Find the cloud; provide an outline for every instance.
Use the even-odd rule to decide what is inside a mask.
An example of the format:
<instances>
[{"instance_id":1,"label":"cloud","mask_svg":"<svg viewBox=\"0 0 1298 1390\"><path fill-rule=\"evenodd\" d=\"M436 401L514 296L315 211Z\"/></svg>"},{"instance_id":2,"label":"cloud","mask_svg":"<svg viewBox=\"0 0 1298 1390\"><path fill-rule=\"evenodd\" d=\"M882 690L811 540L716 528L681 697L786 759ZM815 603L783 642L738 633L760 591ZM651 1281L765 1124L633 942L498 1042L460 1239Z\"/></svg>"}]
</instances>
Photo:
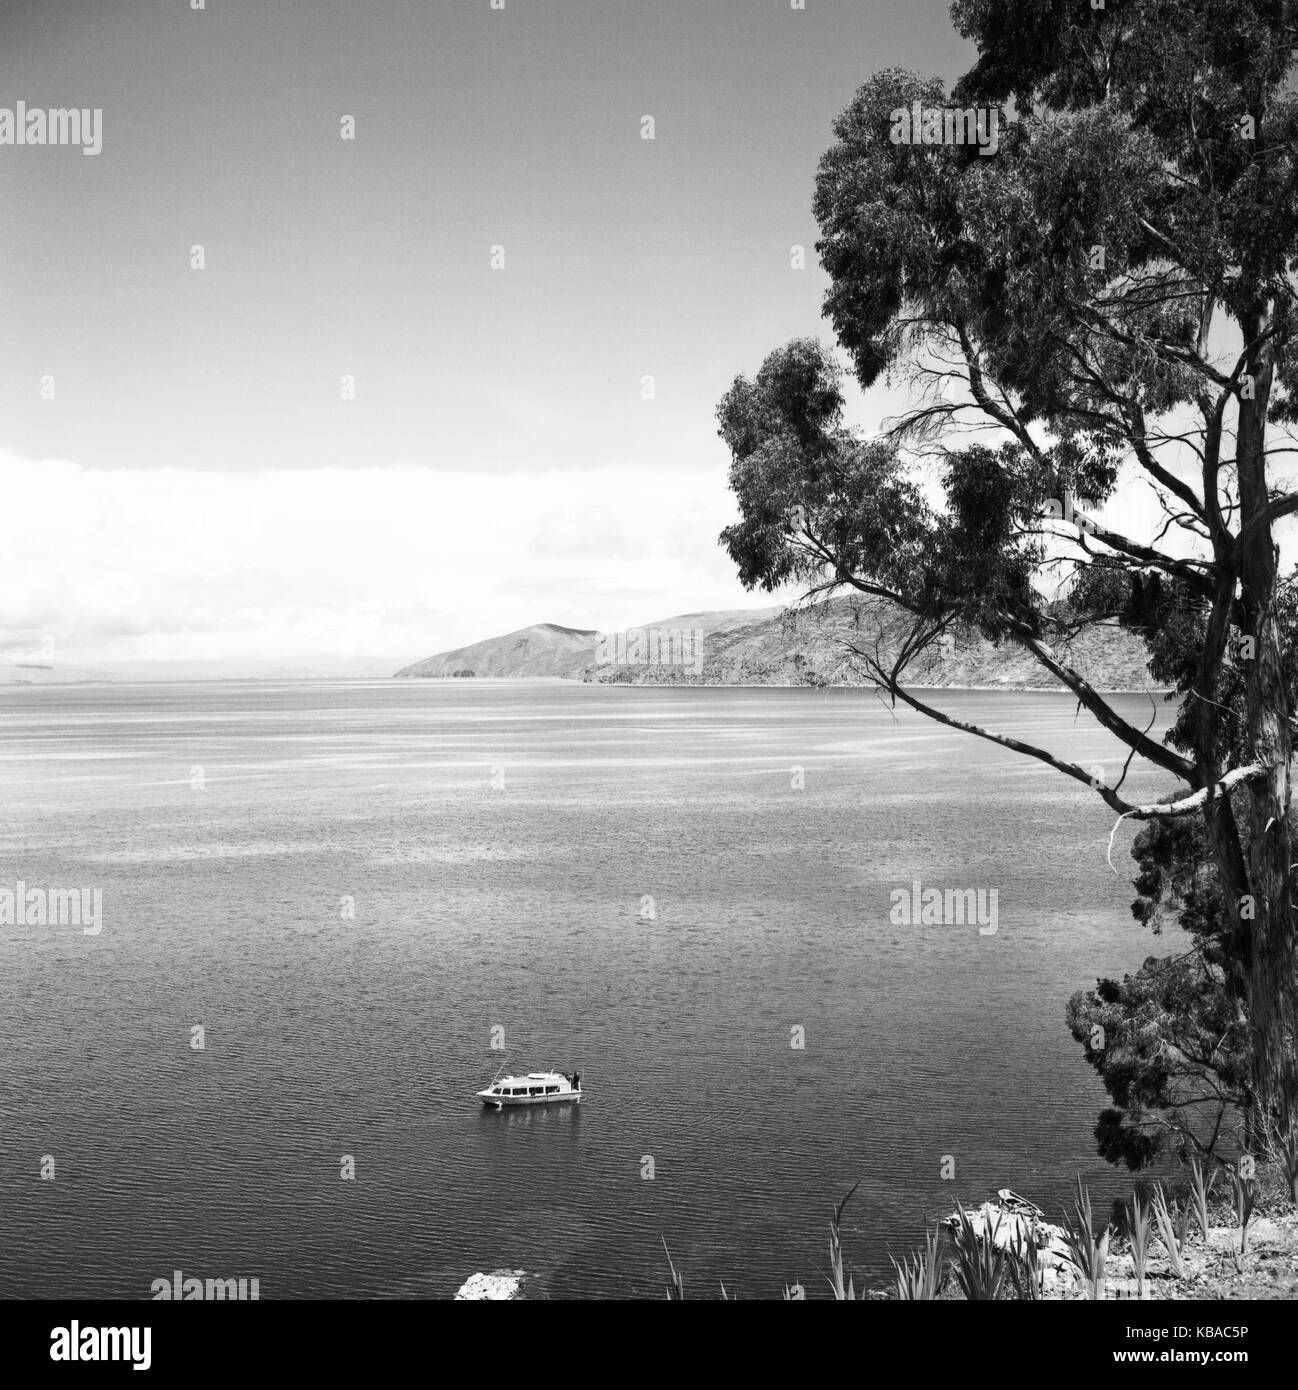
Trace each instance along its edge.
<instances>
[{"instance_id":1,"label":"cloud","mask_svg":"<svg viewBox=\"0 0 1298 1390\"><path fill-rule=\"evenodd\" d=\"M714 538L734 512L722 470L667 470L623 463L600 469L549 469L503 475L405 465L360 469L268 469L253 473L187 469L93 469L65 460L34 461L0 451L0 492L8 501L6 581L0 589L0 653L10 660L32 658L53 640L61 661L74 664L141 659L248 659L324 656L395 657L404 661L542 620L611 630L659 608L665 613L710 607L764 606L742 591Z\"/></svg>"},{"instance_id":2,"label":"cloud","mask_svg":"<svg viewBox=\"0 0 1298 1390\"><path fill-rule=\"evenodd\" d=\"M613 511L608 506L588 506L574 511L549 511L538 519L536 532L531 545L532 554L539 556L561 556L569 558L580 556L617 555L626 543L625 534Z\"/></svg>"}]
</instances>

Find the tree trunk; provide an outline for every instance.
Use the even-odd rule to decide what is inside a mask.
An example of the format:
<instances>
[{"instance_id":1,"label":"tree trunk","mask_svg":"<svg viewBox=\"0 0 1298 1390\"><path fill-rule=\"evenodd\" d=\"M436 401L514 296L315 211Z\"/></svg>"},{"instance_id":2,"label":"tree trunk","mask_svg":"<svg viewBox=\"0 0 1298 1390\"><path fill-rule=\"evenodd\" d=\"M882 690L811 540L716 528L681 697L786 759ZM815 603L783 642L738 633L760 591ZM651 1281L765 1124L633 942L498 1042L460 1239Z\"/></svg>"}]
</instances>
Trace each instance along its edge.
<instances>
[{"instance_id":1,"label":"tree trunk","mask_svg":"<svg viewBox=\"0 0 1298 1390\"><path fill-rule=\"evenodd\" d=\"M1290 870L1293 857L1288 824L1291 756L1290 713L1275 613L1278 555L1265 514L1269 502L1266 474L1265 441L1267 405L1272 377L1273 353L1269 342L1255 352L1249 364L1253 399L1240 399L1236 459L1240 487L1241 531L1237 545L1241 586L1240 603L1247 634L1254 639L1253 659L1245 661L1248 741L1252 758L1270 768L1268 778L1250 785L1247 866L1254 918L1248 975L1254 1087L1263 1115L1298 1116L1294 1060L1295 949ZM1246 341L1255 341L1267 318L1261 311L1245 328Z\"/></svg>"}]
</instances>

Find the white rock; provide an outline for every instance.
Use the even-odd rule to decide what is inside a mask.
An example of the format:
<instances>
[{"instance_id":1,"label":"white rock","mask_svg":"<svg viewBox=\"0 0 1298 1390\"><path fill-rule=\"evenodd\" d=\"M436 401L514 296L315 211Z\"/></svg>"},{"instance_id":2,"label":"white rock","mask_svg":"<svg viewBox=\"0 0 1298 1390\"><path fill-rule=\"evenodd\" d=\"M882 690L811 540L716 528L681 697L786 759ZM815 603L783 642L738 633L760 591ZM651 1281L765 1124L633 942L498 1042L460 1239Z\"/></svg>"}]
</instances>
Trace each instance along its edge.
<instances>
[{"instance_id":1,"label":"white rock","mask_svg":"<svg viewBox=\"0 0 1298 1390\"><path fill-rule=\"evenodd\" d=\"M1062 1228L1029 1213L1025 1208L1035 1212L1040 1211L1022 1199L1006 1203L1004 1190L999 1201L989 1201L968 1213L975 1235L984 1239L994 1234L994 1245L999 1248L1012 1248L1019 1239L1037 1245L1040 1266L1047 1271L1063 1266L1069 1267L1067 1256L1068 1248ZM958 1216L954 1214L943 1223L954 1228L958 1223Z\"/></svg>"},{"instance_id":2,"label":"white rock","mask_svg":"<svg viewBox=\"0 0 1298 1390\"><path fill-rule=\"evenodd\" d=\"M489 1273L475 1273L465 1282L454 1296L454 1301L469 1300L515 1300L521 1298L522 1282L526 1271L501 1269Z\"/></svg>"}]
</instances>

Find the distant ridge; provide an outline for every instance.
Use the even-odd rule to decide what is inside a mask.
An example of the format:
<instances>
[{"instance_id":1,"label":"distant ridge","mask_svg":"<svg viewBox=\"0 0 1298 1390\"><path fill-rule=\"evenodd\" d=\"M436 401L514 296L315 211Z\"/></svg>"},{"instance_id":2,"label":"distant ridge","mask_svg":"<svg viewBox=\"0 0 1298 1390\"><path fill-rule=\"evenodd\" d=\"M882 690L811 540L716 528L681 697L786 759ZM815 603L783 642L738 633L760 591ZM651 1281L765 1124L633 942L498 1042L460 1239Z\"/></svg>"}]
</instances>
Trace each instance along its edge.
<instances>
[{"instance_id":1,"label":"distant ridge","mask_svg":"<svg viewBox=\"0 0 1298 1390\"><path fill-rule=\"evenodd\" d=\"M432 656L395 672L397 678L436 678L463 675L479 677L575 677L595 660L598 631L574 629L550 623L541 623L503 635Z\"/></svg>"},{"instance_id":2,"label":"distant ridge","mask_svg":"<svg viewBox=\"0 0 1298 1390\"><path fill-rule=\"evenodd\" d=\"M628 632L642 634L639 647L631 640L600 643L600 632L544 623L429 657L395 673L402 678L464 676L511 678L543 676L607 683L690 685L859 685L871 683L847 644L891 657L910 620L881 599L848 596L811 608L707 611L674 616ZM1012 689L1059 689L1058 685L1030 655L1010 642L996 648L974 630L955 628L944 650L934 645L911 664L904 682L911 685ZM1138 690L1152 688L1144 644L1117 626L1087 630L1057 651L1098 690ZM690 640L683 643L685 659L663 639L655 646L653 634L703 633L698 651Z\"/></svg>"}]
</instances>

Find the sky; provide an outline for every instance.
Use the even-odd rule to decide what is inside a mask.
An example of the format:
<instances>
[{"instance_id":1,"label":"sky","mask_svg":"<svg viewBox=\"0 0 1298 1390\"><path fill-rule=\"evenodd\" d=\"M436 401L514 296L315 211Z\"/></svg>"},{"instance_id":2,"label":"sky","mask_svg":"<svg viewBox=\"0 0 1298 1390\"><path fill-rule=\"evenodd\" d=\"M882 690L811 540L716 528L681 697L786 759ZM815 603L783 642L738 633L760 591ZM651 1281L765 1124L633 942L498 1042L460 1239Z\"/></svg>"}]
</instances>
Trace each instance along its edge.
<instances>
[{"instance_id":1,"label":"sky","mask_svg":"<svg viewBox=\"0 0 1298 1390\"><path fill-rule=\"evenodd\" d=\"M102 150L0 145L0 495L8 500L7 576L0 599L0 651L10 659L54 644L63 661L348 654L404 661L538 621L610 630L700 609L769 606L770 596L744 592L715 537L734 516L714 408L731 380L794 335L829 335L809 201L833 118L874 70L897 62L954 78L970 61L941 0L806 0L569 0L347 0L113 0L6 0L0 11L0 106L101 108ZM852 406L867 428L898 404L883 390ZM793 246L806 247L807 269L791 269Z\"/></svg>"},{"instance_id":2,"label":"sky","mask_svg":"<svg viewBox=\"0 0 1298 1390\"><path fill-rule=\"evenodd\" d=\"M0 106L100 108L102 149L0 145L0 496L6 499L6 581L0 588L0 661L56 652L63 663L349 656L399 664L539 621L612 631L691 611L770 606L772 596L744 592L716 536L735 516L714 408L731 381L795 335L833 336L819 309L827 282L815 259L811 192L833 119L872 72L895 63L953 80L973 59L940 0L600 0L274 0L5 0L0 10ZM851 422L870 432L906 403L899 387L849 393Z\"/></svg>"}]
</instances>

